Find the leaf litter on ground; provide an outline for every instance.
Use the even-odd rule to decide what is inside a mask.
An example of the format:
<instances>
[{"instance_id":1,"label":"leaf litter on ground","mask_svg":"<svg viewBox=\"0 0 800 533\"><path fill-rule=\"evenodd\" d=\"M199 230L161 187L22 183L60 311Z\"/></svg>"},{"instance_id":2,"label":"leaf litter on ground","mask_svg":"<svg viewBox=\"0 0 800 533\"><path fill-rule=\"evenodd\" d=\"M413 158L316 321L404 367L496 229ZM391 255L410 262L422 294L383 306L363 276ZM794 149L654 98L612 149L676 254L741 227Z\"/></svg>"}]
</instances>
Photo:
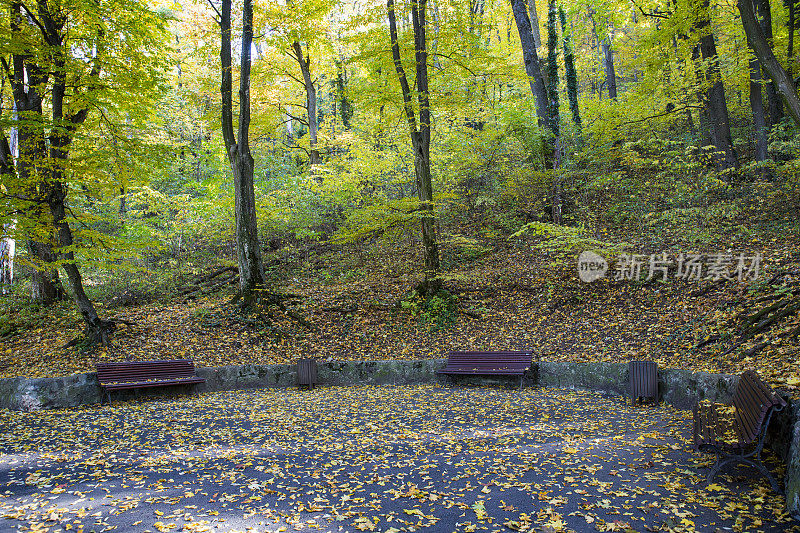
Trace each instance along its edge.
<instances>
[{"instance_id":1,"label":"leaf litter on ground","mask_svg":"<svg viewBox=\"0 0 800 533\"><path fill-rule=\"evenodd\" d=\"M0 529L96 531L492 531L800 531L784 510L785 500L745 469L726 471L712 484L703 483L711 458L691 452L690 413L663 406L630 407L622 400L587 391L423 386L335 387L305 391L282 389L214 393L193 397L120 403L109 406L23 413L0 412Z\"/></svg>"}]
</instances>

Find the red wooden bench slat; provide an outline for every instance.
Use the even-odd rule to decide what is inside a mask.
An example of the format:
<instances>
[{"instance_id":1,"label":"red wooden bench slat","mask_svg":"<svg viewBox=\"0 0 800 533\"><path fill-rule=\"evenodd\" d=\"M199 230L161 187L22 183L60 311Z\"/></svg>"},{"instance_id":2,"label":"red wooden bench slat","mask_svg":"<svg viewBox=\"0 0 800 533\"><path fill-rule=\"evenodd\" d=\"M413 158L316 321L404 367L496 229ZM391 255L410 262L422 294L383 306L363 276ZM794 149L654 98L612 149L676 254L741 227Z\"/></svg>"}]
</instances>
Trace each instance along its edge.
<instances>
[{"instance_id":1,"label":"red wooden bench slat","mask_svg":"<svg viewBox=\"0 0 800 533\"><path fill-rule=\"evenodd\" d=\"M158 381L136 382L116 384L108 384L104 387L108 390L122 390L134 388L143 388L176 385L200 383L206 381L202 378L197 377L195 378L189 378L182 380Z\"/></svg>"},{"instance_id":2,"label":"red wooden bench slat","mask_svg":"<svg viewBox=\"0 0 800 533\"><path fill-rule=\"evenodd\" d=\"M205 379L196 375L193 360L179 360L140 361L124 362L97 363L96 367L98 380L102 389L108 396L110 402L110 391L204 383Z\"/></svg>"},{"instance_id":3,"label":"red wooden bench slat","mask_svg":"<svg viewBox=\"0 0 800 533\"><path fill-rule=\"evenodd\" d=\"M475 351L457 351L449 353L446 366L436 373L447 375L487 375L520 376L520 387L522 384L522 377L532 364L533 352L517 351L499 351L495 352Z\"/></svg>"}]
</instances>

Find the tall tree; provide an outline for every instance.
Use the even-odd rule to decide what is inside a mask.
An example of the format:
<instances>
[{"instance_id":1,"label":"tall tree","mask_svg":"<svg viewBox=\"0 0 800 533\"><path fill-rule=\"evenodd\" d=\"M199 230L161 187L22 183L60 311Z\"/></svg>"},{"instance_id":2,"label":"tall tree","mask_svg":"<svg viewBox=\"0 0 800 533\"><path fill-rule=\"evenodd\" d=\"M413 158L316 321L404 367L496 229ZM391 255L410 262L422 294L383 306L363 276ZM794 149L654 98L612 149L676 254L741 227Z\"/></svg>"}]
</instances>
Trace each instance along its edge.
<instances>
[{"instance_id":1,"label":"tall tree","mask_svg":"<svg viewBox=\"0 0 800 533\"><path fill-rule=\"evenodd\" d=\"M343 59L338 59L335 61L336 67L336 77L334 81L336 96L336 103L338 106L339 113L344 129L349 130L351 126L351 121L353 114L353 109L348 96L347 91L348 78Z\"/></svg>"},{"instance_id":2,"label":"tall tree","mask_svg":"<svg viewBox=\"0 0 800 533\"><path fill-rule=\"evenodd\" d=\"M523 59L531 90L535 100L538 120L541 127L549 128L548 103L547 89L543 77L537 52L537 48L531 28L531 23L523 0L511 0L512 9L519 35L523 54Z\"/></svg>"},{"instance_id":3,"label":"tall tree","mask_svg":"<svg viewBox=\"0 0 800 533\"><path fill-rule=\"evenodd\" d=\"M711 27L709 0L695 0L697 17L695 21L695 28L699 35L699 49L706 66L704 74L707 87L704 104L708 112L710 130L712 141L717 150L716 164L719 169L738 168L737 158L731 137L728 110L718 57L715 37Z\"/></svg>"},{"instance_id":4,"label":"tall tree","mask_svg":"<svg viewBox=\"0 0 800 533\"><path fill-rule=\"evenodd\" d=\"M742 22L750 45L761 64L775 85L795 123L800 127L800 102L794 82L787 72L778 61L756 18L751 0L738 0L737 5L742 17Z\"/></svg>"},{"instance_id":5,"label":"tall tree","mask_svg":"<svg viewBox=\"0 0 800 533\"><path fill-rule=\"evenodd\" d=\"M788 35L787 46L787 59L790 75L791 73L791 67L794 61L794 38L796 21L795 20L795 0L783 0L787 13L787 23L786 21Z\"/></svg>"},{"instance_id":6,"label":"tall tree","mask_svg":"<svg viewBox=\"0 0 800 533\"><path fill-rule=\"evenodd\" d=\"M536 0L527 0L527 4L528 10L530 17L530 23L533 37L536 49L540 48L542 46L541 35L539 25L539 21L536 3Z\"/></svg>"},{"instance_id":7,"label":"tall tree","mask_svg":"<svg viewBox=\"0 0 800 533\"><path fill-rule=\"evenodd\" d=\"M16 0L6 4L11 40L2 43L0 63L11 85L18 111L24 109L13 122L18 132L18 155L15 163L5 134L0 141L0 157L3 173L13 175L3 193L19 207L15 212L23 216L19 224L38 237L33 240L32 252L43 262L40 272L60 264L67 275L74 299L86 325L86 333L89 341L107 343L114 326L113 322L101 319L84 289L76 252L86 245L76 238L68 220L77 216L68 204L68 195L86 167L77 168L70 157L80 138L79 133L93 109L104 109L105 122L110 122L116 106L145 97L150 83L155 84L156 70L164 65L162 60L153 56L162 43L157 35L164 36L162 19L137 2L83 2L41 0L31 8ZM143 56L153 58L148 62L138 62ZM129 24L129 20L137 20L137 25Z\"/></svg>"},{"instance_id":8,"label":"tall tree","mask_svg":"<svg viewBox=\"0 0 800 533\"><path fill-rule=\"evenodd\" d=\"M40 185L37 168L46 156L46 131L44 102L47 96L45 92L50 77L45 66L34 60L36 49L44 46L44 36L36 35L33 21L27 17L20 2L14 2L9 7L9 34L14 41L21 44L32 38L38 40L30 43L26 50L18 50L11 54L11 64L2 63L12 90L14 131L16 135L16 153L12 153L10 145L0 152L4 174L12 176L15 182L27 184L27 190L18 193L28 200L23 207L26 219L41 221L49 218L42 194L47 188L45 183ZM65 294L56 268L51 267L57 258L48 239L48 230L42 231L42 223L26 229L26 242L32 267L32 298L39 303L46 305L63 298Z\"/></svg>"},{"instance_id":9,"label":"tall tree","mask_svg":"<svg viewBox=\"0 0 800 533\"><path fill-rule=\"evenodd\" d=\"M749 59L750 72L749 87L749 97L753 118L756 137L756 152L755 157L756 161L765 161L768 156L768 129L762 95L762 86L761 67L757 58L754 56Z\"/></svg>"},{"instance_id":10,"label":"tall tree","mask_svg":"<svg viewBox=\"0 0 800 533\"><path fill-rule=\"evenodd\" d=\"M294 40L291 47L293 57L300 66L303 84L306 95L306 108L309 133L309 142L310 146L309 161L312 166L320 163L321 159L319 151L317 147L318 137L317 98L317 93L315 85L311 75L311 62L308 50L304 53L301 45L299 41Z\"/></svg>"},{"instance_id":11,"label":"tall tree","mask_svg":"<svg viewBox=\"0 0 800 533\"><path fill-rule=\"evenodd\" d=\"M614 63L614 54L611 44L611 32L608 27L598 28L598 24L595 17L596 13L594 7L589 7L588 11L590 19L592 23L592 31L601 48L602 54L602 61L604 69L609 98L613 99L617 99L617 92L616 73Z\"/></svg>"},{"instance_id":12,"label":"tall tree","mask_svg":"<svg viewBox=\"0 0 800 533\"><path fill-rule=\"evenodd\" d=\"M561 165L561 146L559 102L559 81L557 56L558 46L557 19L557 10L555 0L548 0L548 56L547 61L548 83L548 105L550 128L553 135L553 150L554 154L552 166L554 171L551 192L551 214L554 224L562 224L562 192L561 175L559 169Z\"/></svg>"},{"instance_id":13,"label":"tall tree","mask_svg":"<svg viewBox=\"0 0 800 533\"><path fill-rule=\"evenodd\" d=\"M254 187L254 162L249 145L251 52L253 36L253 13L252 0L244 0L242 15L241 57L239 95L238 132L234 132L232 95L232 83L233 73L231 45L231 0L222 0L220 17L221 41L221 86L222 108L221 120L224 143L234 178L236 246L240 277L240 293L243 306L247 308L262 299L265 282L261 249L258 236Z\"/></svg>"},{"instance_id":14,"label":"tall tree","mask_svg":"<svg viewBox=\"0 0 800 533\"><path fill-rule=\"evenodd\" d=\"M548 0L548 23L547 27L548 39L547 47L548 51L547 60L547 73L548 113L548 121L552 132L555 138L557 144L560 136L559 91L558 48L557 11L555 0ZM558 160L558 154L555 159Z\"/></svg>"},{"instance_id":15,"label":"tall tree","mask_svg":"<svg viewBox=\"0 0 800 533\"><path fill-rule=\"evenodd\" d=\"M611 37L609 32L601 43L604 59L604 67L606 76L606 80L610 99L617 99L617 86L613 50L611 46Z\"/></svg>"},{"instance_id":16,"label":"tall tree","mask_svg":"<svg viewBox=\"0 0 800 533\"><path fill-rule=\"evenodd\" d=\"M562 34L564 59L567 91L571 113L572 113L573 121L580 129L581 123L580 114L578 104L578 89L577 72L575 66L573 47L570 34L567 30L566 21L566 15L562 6L558 8Z\"/></svg>"},{"instance_id":17,"label":"tall tree","mask_svg":"<svg viewBox=\"0 0 800 533\"><path fill-rule=\"evenodd\" d=\"M774 126L783 118L783 110L780 99L775 84L771 80L766 85L766 90L768 109L768 116L769 118L768 127ZM754 4L761 28L768 43L773 41L772 16L770 2L769 0L755 0Z\"/></svg>"},{"instance_id":18,"label":"tall tree","mask_svg":"<svg viewBox=\"0 0 800 533\"><path fill-rule=\"evenodd\" d=\"M430 168L430 142L431 114L428 90L428 56L426 46L426 0L412 0L412 23L414 39L417 96L419 117L417 118L412 98L412 91L402 61L399 43L394 0L387 0L388 15L392 57L401 87L404 109L414 152L414 161L416 182L422 215L421 224L424 258L424 280L418 289L419 294L428 296L440 291L442 284L439 276L440 264L433 208L433 193Z\"/></svg>"}]
</instances>

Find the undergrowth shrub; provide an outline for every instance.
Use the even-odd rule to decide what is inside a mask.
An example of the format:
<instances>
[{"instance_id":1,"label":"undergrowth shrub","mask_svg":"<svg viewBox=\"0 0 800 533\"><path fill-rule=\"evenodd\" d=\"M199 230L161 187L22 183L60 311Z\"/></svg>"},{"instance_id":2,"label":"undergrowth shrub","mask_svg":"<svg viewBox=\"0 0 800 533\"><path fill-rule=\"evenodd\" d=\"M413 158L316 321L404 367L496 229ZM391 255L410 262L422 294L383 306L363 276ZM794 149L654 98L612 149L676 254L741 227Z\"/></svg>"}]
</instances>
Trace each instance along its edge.
<instances>
[{"instance_id":1,"label":"undergrowth shrub","mask_svg":"<svg viewBox=\"0 0 800 533\"><path fill-rule=\"evenodd\" d=\"M432 330L437 330L447 328L455 323L457 316L458 298L445 290L441 290L433 295L424 298L415 291L412 291L402 298L399 302L400 307L408 312L413 316L417 317L421 325L425 326Z\"/></svg>"},{"instance_id":2,"label":"undergrowth shrub","mask_svg":"<svg viewBox=\"0 0 800 533\"><path fill-rule=\"evenodd\" d=\"M583 226L575 227L570 227L538 222L532 222L525 225L509 237L510 241L524 242L539 250L548 260L546 264L549 274L548 279L554 279L575 278L578 256L581 252L590 251L597 253L611 262L614 258L623 252L628 245L624 243L615 243L607 242L591 236Z\"/></svg>"}]
</instances>

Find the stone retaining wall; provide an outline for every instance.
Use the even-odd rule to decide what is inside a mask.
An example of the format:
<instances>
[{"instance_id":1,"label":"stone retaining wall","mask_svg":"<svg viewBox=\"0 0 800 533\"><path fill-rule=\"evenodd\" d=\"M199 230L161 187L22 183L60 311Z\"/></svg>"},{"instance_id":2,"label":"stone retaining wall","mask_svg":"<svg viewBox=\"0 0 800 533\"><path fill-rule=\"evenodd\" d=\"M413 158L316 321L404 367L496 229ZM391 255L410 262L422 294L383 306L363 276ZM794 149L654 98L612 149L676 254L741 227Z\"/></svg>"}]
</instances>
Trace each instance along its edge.
<instances>
[{"instance_id":1,"label":"stone retaining wall","mask_svg":"<svg viewBox=\"0 0 800 533\"><path fill-rule=\"evenodd\" d=\"M32 410L71 407L100 402L100 392L95 373L84 373L55 378L27 378L21 377L0 379L0 408L15 410ZM424 360L352 361L318 362L319 380L326 385L434 383L441 379L435 372L446 364L444 359ZM626 395L628 386L627 363L570 363L540 362L537 375L525 376L524 385L577 388L601 391L617 395ZM205 392L272 387L289 387L296 384L296 365L263 365L248 364L217 367L197 367L197 373L207 381L196 388L196 392ZM661 369L659 389L662 401L683 409L689 408L697 398L723 402L730 399L736 384L736 376L691 372L679 369ZM133 397L184 394L189 388L168 387L134 391L121 391L114 393L115 400ZM483 384L487 382L517 384L512 380L479 378L457 378L468 383Z\"/></svg>"},{"instance_id":2,"label":"stone retaining wall","mask_svg":"<svg viewBox=\"0 0 800 533\"><path fill-rule=\"evenodd\" d=\"M0 379L0 409L24 411L75 407L80 405L100 403L101 393L95 372L91 372L55 378L27 378L21 377ZM196 387L157 387L112 393L114 400L123 400L137 397L160 396L175 396L195 391L199 393L232 390L295 386L297 379L296 364L268 365L245 364L216 367L197 367L197 374L207 381ZM429 383L437 380L436 371L444 365L444 359L426 360L376 361L342 361L320 362L318 375L321 382L327 385L383 384Z\"/></svg>"},{"instance_id":3,"label":"stone retaining wall","mask_svg":"<svg viewBox=\"0 0 800 533\"><path fill-rule=\"evenodd\" d=\"M22 411L72 407L100 402L101 394L95 373L85 373L55 378L27 378L21 377L0 379L0 408ZM318 362L318 375L322 384L331 385L435 383L441 379L435 372L446 364L444 359L425 360L371 361L340 361ZM589 389L621 396L627 394L628 378L627 363L573 363L539 362L538 374L526 376L524 385ZM659 390L661 400L680 409L689 409L697 399L725 402L731 399L738 377L724 374L695 373L680 369L660 369ZM198 367L197 373L207 381L194 390L200 392L294 386L297 380L296 365L257 365L250 364L218 367ZM800 520L800 402L796 402L781 424L785 428L782 449L788 467L785 480L788 510ZM124 399L142 396L176 395L191 392L188 386L114 392L114 399ZM504 380L467 377L464 381L477 384L490 382L499 383Z\"/></svg>"},{"instance_id":4,"label":"stone retaining wall","mask_svg":"<svg viewBox=\"0 0 800 533\"><path fill-rule=\"evenodd\" d=\"M577 388L600 391L623 396L628 394L628 363L583 363L539 362L538 381L540 386ZM731 375L696 372L680 369L659 369L659 392L661 400L680 409L689 409L698 400L706 399L717 402L728 402L733 394L738 378Z\"/></svg>"}]
</instances>

